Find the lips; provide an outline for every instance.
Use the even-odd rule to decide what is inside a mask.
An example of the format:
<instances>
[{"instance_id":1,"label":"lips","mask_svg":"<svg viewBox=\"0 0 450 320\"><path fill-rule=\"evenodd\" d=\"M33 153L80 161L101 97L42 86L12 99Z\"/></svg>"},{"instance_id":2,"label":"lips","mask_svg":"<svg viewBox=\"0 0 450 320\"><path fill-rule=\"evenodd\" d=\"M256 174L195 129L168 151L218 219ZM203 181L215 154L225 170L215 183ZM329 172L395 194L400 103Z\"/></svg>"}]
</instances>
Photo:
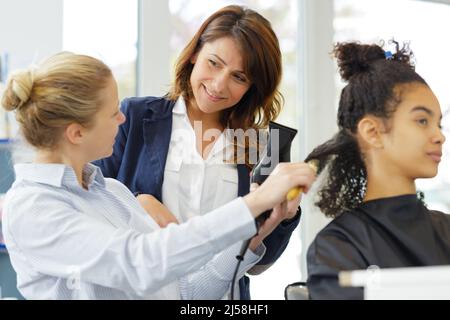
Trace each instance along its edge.
<instances>
[{"instance_id":1,"label":"lips","mask_svg":"<svg viewBox=\"0 0 450 320\"><path fill-rule=\"evenodd\" d=\"M225 98L218 96L217 96L209 92L207 88L203 84L203 87L207 96L211 101L216 102L221 100Z\"/></svg>"},{"instance_id":2,"label":"lips","mask_svg":"<svg viewBox=\"0 0 450 320\"><path fill-rule=\"evenodd\" d=\"M434 161L438 163L441 161L442 156L442 152L439 151L435 152L431 152L426 154Z\"/></svg>"}]
</instances>

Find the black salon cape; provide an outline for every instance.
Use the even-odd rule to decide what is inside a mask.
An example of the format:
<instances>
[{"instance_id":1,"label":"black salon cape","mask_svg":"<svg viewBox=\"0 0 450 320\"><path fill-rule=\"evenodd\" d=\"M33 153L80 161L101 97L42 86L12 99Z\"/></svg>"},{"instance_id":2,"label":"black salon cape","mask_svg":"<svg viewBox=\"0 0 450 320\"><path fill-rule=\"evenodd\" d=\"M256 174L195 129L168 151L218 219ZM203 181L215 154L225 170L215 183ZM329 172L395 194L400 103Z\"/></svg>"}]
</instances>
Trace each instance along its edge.
<instances>
[{"instance_id":1,"label":"black salon cape","mask_svg":"<svg viewBox=\"0 0 450 320\"><path fill-rule=\"evenodd\" d=\"M370 266L374 265L384 268L441 265L450 264L450 216L441 212L428 210L415 194L367 201L354 210L344 213L333 220L322 230L318 234L308 250L307 256L308 268L308 279L307 283L311 299L363 299L363 288L341 288L338 283L338 272L344 270L365 269Z\"/></svg>"}]
</instances>

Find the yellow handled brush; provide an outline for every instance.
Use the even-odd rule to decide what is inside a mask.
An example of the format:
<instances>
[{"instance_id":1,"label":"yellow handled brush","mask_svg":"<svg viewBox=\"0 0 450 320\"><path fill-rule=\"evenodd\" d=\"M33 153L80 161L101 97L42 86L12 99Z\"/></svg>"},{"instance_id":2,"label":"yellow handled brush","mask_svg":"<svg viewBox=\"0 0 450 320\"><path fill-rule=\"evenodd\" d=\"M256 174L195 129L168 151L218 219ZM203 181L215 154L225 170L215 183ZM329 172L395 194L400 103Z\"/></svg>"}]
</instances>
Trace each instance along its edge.
<instances>
[{"instance_id":1,"label":"yellow handled brush","mask_svg":"<svg viewBox=\"0 0 450 320\"><path fill-rule=\"evenodd\" d=\"M294 187L296 188L292 188L288 193L286 197L287 200L290 201L296 198L302 191L303 193L303 188L301 187ZM311 160L306 163L310 166L310 168L314 170L317 175L319 165L318 160Z\"/></svg>"}]
</instances>

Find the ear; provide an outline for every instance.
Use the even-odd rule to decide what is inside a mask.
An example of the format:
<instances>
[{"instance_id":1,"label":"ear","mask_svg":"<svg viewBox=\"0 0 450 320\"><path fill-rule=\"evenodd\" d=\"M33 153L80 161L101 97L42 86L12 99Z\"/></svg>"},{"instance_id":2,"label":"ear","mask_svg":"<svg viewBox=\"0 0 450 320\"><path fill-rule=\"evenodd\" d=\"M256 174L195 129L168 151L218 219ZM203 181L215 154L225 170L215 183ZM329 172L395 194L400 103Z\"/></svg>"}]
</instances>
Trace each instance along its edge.
<instances>
[{"instance_id":1,"label":"ear","mask_svg":"<svg viewBox=\"0 0 450 320\"><path fill-rule=\"evenodd\" d=\"M198 56L199 51L198 53L197 51L197 53L193 54L190 59L191 64L195 64L197 60Z\"/></svg>"},{"instance_id":2,"label":"ear","mask_svg":"<svg viewBox=\"0 0 450 320\"><path fill-rule=\"evenodd\" d=\"M384 131L384 125L381 119L373 116L366 116L358 122L358 133L363 143L367 146L378 149L383 148L384 144L383 145L382 134Z\"/></svg>"},{"instance_id":3,"label":"ear","mask_svg":"<svg viewBox=\"0 0 450 320\"><path fill-rule=\"evenodd\" d=\"M85 128L79 124L77 123L73 123L69 125L65 128L64 134L65 138L71 143L75 145L80 145L83 139Z\"/></svg>"}]
</instances>

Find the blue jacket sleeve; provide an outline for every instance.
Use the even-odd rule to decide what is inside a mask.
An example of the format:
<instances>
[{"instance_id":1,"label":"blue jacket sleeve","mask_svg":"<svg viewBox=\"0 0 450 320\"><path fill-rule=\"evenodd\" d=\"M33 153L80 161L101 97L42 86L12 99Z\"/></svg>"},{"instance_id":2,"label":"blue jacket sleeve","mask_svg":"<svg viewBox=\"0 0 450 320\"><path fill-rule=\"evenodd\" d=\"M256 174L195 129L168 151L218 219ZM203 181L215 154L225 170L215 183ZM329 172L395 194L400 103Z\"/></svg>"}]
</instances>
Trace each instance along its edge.
<instances>
[{"instance_id":1,"label":"blue jacket sleeve","mask_svg":"<svg viewBox=\"0 0 450 320\"><path fill-rule=\"evenodd\" d=\"M129 121L126 120L123 124L119 126L118 134L117 134L114 146L112 155L106 158L100 159L93 162L94 165L98 166L101 170L104 176L117 179L118 174L122 161L127 140L129 125ZM128 99L124 99L121 104L121 110L124 115L128 120Z\"/></svg>"},{"instance_id":2,"label":"blue jacket sleeve","mask_svg":"<svg viewBox=\"0 0 450 320\"><path fill-rule=\"evenodd\" d=\"M298 225L300 220L301 214L301 209L299 208L298 212L294 218L288 221L281 222L279 226L268 236L262 241L266 247L266 252L262 259L258 263L257 265L268 265L274 263L282 254L286 248L289 242L292 233Z\"/></svg>"}]
</instances>

